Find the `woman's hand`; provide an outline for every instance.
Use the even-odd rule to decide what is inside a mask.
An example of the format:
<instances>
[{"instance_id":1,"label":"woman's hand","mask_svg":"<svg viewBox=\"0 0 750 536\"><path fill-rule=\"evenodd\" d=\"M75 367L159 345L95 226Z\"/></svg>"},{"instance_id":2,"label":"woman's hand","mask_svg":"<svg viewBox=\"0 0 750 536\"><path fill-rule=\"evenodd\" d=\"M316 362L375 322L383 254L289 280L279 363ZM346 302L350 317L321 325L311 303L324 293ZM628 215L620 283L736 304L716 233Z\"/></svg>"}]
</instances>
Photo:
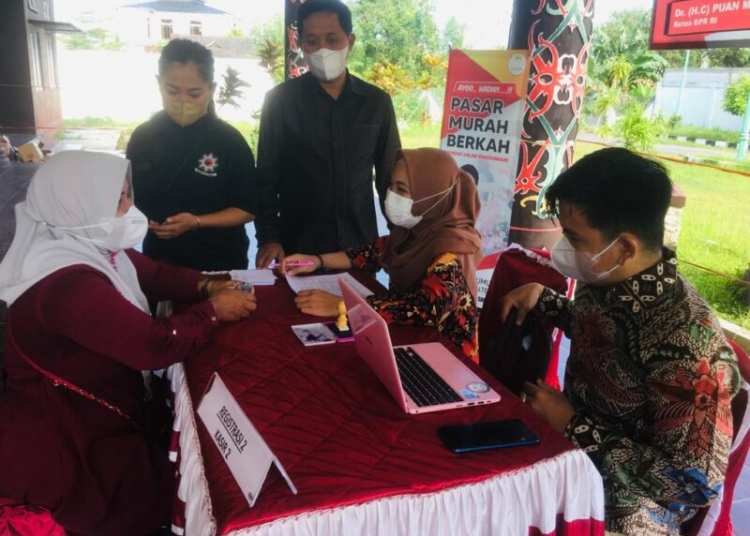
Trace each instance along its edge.
<instances>
[{"instance_id":1,"label":"woman's hand","mask_svg":"<svg viewBox=\"0 0 750 536\"><path fill-rule=\"evenodd\" d=\"M164 223L159 223L152 221L149 222L149 229L153 231L159 239L171 239L179 236L187 232L192 231L200 227L200 223L198 217L188 212L183 212L167 218Z\"/></svg>"},{"instance_id":2,"label":"woman's hand","mask_svg":"<svg viewBox=\"0 0 750 536\"><path fill-rule=\"evenodd\" d=\"M288 276L292 276L304 273L309 273L321 268L321 260L320 256L315 255L296 254L285 257L281 263L280 272Z\"/></svg>"},{"instance_id":3,"label":"woman's hand","mask_svg":"<svg viewBox=\"0 0 750 536\"><path fill-rule=\"evenodd\" d=\"M500 321L504 323L513 308L517 309L516 324L521 325L527 313L535 307L544 289L543 285L536 283L531 283L515 288L502 297L501 302L501 316Z\"/></svg>"},{"instance_id":4,"label":"woman's hand","mask_svg":"<svg viewBox=\"0 0 750 536\"><path fill-rule=\"evenodd\" d=\"M218 292L222 290L237 290L241 286L242 282L237 280L215 279L209 279L206 285L206 289L208 293L209 297L214 296Z\"/></svg>"},{"instance_id":5,"label":"woman's hand","mask_svg":"<svg viewBox=\"0 0 750 536\"><path fill-rule=\"evenodd\" d=\"M231 289L224 289L216 292L209 300L212 304L216 313L217 318L222 321L231 322L239 320L246 317L257 308L257 300L255 294Z\"/></svg>"},{"instance_id":6,"label":"woman's hand","mask_svg":"<svg viewBox=\"0 0 750 536\"><path fill-rule=\"evenodd\" d=\"M525 403L529 406L549 423L553 428L562 433L564 432L568 424L575 414L575 410L565 395L561 392L544 383L542 379L538 379L535 385L528 381L524 383Z\"/></svg>"},{"instance_id":7,"label":"woman's hand","mask_svg":"<svg viewBox=\"0 0 750 536\"><path fill-rule=\"evenodd\" d=\"M342 298L322 290L315 289L313 290L306 290L300 291L295 298L295 303L301 312L311 315L333 317L338 315L338 305Z\"/></svg>"}]
</instances>

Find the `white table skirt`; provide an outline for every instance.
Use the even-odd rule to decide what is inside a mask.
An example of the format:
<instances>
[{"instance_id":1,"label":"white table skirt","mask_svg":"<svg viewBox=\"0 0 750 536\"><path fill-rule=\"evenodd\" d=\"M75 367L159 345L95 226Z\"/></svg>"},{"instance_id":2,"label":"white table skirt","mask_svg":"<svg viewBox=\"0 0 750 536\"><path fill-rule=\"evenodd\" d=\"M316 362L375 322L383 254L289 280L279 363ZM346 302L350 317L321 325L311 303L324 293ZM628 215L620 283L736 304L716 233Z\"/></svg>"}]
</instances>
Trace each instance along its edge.
<instances>
[{"instance_id":1,"label":"white table skirt","mask_svg":"<svg viewBox=\"0 0 750 536\"><path fill-rule=\"evenodd\" d=\"M231 532L230 536L335 536L356 535L379 536L423 535L438 536L515 536L528 534L529 527L535 527L543 534L554 534L559 514L567 522L578 520L604 520L603 490L601 477L586 454L579 450L566 452L523 469L490 478L480 483L459 486L433 493L401 495L338 508L314 511ZM193 407L182 364L176 364L169 371L175 402L175 430L179 432L180 463L178 496L185 504L185 529L174 527L175 533L190 536L214 536L217 529L205 474ZM567 533L572 536L575 532L571 525Z\"/></svg>"}]
</instances>

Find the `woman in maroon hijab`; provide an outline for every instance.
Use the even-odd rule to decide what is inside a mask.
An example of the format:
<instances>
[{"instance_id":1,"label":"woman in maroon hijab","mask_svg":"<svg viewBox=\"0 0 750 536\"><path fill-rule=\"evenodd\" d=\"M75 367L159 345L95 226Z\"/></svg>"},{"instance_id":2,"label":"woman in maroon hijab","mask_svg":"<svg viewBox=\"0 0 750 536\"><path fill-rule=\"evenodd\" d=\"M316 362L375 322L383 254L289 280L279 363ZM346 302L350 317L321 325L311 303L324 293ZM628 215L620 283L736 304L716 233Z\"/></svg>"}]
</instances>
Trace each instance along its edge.
<instances>
[{"instance_id":1,"label":"woman in maroon hijab","mask_svg":"<svg viewBox=\"0 0 750 536\"><path fill-rule=\"evenodd\" d=\"M400 151L385 201L385 214L393 225L391 235L380 238L373 244L338 252L312 256L299 254L286 257L281 270L290 276L322 268L337 269L359 268L373 273L383 267L390 276L390 289L386 294L368 296L367 300L387 321L404 324L433 326L460 346L466 355L477 359L476 303L477 285L475 275L476 266L481 257L481 236L474 227L480 208L480 204L474 180L458 167L450 155L440 149L423 148ZM298 293L296 303L302 312L320 316L336 316L340 298L321 290L309 290ZM289 266L294 261L309 261L311 266Z\"/></svg>"},{"instance_id":2,"label":"woman in maroon hijab","mask_svg":"<svg viewBox=\"0 0 750 536\"><path fill-rule=\"evenodd\" d=\"M182 360L205 344L219 320L238 320L255 309L255 296L233 289L234 282L209 281L196 271L156 263L131 249L142 240L149 223L133 204L128 160L112 155L85 151L66 151L52 157L33 176L25 201L16 205L16 229L13 242L0 267L0 298L8 303L7 326L7 354L3 369L6 391L0 398L0 503L45 508L69 535L104 536L145 536L170 522L174 468L152 434L157 415L149 403L142 371L161 369ZM148 300L175 299L194 304L180 314L162 320L150 317ZM14 521L2 518L22 509L0 508L0 526Z\"/></svg>"}]
</instances>

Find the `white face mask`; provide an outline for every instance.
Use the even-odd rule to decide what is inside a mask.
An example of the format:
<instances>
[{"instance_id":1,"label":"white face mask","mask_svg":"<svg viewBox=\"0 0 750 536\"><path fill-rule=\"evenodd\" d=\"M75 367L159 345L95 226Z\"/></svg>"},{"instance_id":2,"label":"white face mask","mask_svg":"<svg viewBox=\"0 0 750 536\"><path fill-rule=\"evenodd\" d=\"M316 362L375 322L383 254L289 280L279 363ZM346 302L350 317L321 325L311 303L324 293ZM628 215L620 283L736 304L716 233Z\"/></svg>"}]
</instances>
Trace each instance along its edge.
<instances>
[{"instance_id":1,"label":"white face mask","mask_svg":"<svg viewBox=\"0 0 750 536\"><path fill-rule=\"evenodd\" d=\"M398 194L389 189L387 192L385 200L385 212L387 217L393 224L410 230L422 220L424 215L440 203L450 192L457 182L456 180L448 189L416 201L420 202L434 197L441 196L433 205L418 216L412 215L412 208L415 201Z\"/></svg>"},{"instance_id":2,"label":"white face mask","mask_svg":"<svg viewBox=\"0 0 750 536\"><path fill-rule=\"evenodd\" d=\"M325 48L319 48L316 52L305 55L309 62L312 74L318 79L324 81L330 81L335 79L343 73L346 68L347 58L349 49L346 45L342 50L333 50Z\"/></svg>"},{"instance_id":3,"label":"white face mask","mask_svg":"<svg viewBox=\"0 0 750 536\"><path fill-rule=\"evenodd\" d=\"M618 237L598 254L593 254L588 252L578 251L571 245L567 237L562 236L554 246L551 251L551 260L554 266L559 272L567 277L575 279L589 284L599 282L606 278L616 269L621 265L619 263L610 269L602 272L595 271L593 267L605 252L611 248L619 239Z\"/></svg>"},{"instance_id":4,"label":"white face mask","mask_svg":"<svg viewBox=\"0 0 750 536\"><path fill-rule=\"evenodd\" d=\"M72 231L79 229L88 229L101 228L102 237L92 238L74 233L69 233L78 238L88 241L99 247L111 252L116 252L134 247L143 241L148 230L148 221L145 215L133 205L122 217L103 218L96 224L78 227L54 227L65 230Z\"/></svg>"}]
</instances>

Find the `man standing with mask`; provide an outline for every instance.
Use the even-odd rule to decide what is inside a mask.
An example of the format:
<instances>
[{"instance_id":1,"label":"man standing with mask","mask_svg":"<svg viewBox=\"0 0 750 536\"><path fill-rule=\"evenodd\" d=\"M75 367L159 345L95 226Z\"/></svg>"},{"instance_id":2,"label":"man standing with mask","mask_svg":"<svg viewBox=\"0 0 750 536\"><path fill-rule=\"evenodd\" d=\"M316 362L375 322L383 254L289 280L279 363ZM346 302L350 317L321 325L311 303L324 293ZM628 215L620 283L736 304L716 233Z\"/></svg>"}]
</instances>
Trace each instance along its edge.
<instances>
[{"instance_id":1,"label":"man standing with mask","mask_svg":"<svg viewBox=\"0 0 750 536\"><path fill-rule=\"evenodd\" d=\"M538 284L523 285L505 296L501 307L503 322L515 307L519 324L530 310L551 317L571 338L571 348L566 370L564 395L539 381L525 385L526 402L555 428L588 453L604 478L606 530L636 536L679 534L681 525L717 498L720 493L732 439L731 397L738 392L740 379L736 360L711 309L695 290L678 272L675 253L663 247L664 219L671 199L672 185L663 165L620 148L609 148L588 155L561 174L546 192L546 202L563 227L563 236L550 252L553 264L563 274L579 281L574 302Z\"/></svg>"},{"instance_id":2,"label":"man standing with mask","mask_svg":"<svg viewBox=\"0 0 750 536\"><path fill-rule=\"evenodd\" d=\"M310 72L281 84L267 94L262 113L258 151L258 174L261 205L256 225L260 247L256 263L257 267L266 267L274 259L281 261L285 255L301 251L308 253L328 253L373 242L378 237L373 192L373 167L375 171L375 182L382 204L400 143L393 106L387 93L348 73L345 63L355 41L350 10L340 0L307 0L298 9L298 27L302 48L310 66Z\"/></svg>"},{"instance_id":3,"label":"man standing with mask","mask_svg":"<svg viewBox=\"0 0 750 536\"><path fill-rule=\"evenodd\" d=\"M218 118L213 107L213 96L216 86L214 79L214 59L210 50L198 43L183 39L174 39L165 46L160 56L158 82L164 109L134 131L127 148L127 158L131 161L136 205L149 218L149 231L144 242L143 252L153 259L202 271L247 269L249 241L243 224L253 219L257 197L254 192L254 157L245 139L235 128Z\"/></svg>"}]
</instances>

